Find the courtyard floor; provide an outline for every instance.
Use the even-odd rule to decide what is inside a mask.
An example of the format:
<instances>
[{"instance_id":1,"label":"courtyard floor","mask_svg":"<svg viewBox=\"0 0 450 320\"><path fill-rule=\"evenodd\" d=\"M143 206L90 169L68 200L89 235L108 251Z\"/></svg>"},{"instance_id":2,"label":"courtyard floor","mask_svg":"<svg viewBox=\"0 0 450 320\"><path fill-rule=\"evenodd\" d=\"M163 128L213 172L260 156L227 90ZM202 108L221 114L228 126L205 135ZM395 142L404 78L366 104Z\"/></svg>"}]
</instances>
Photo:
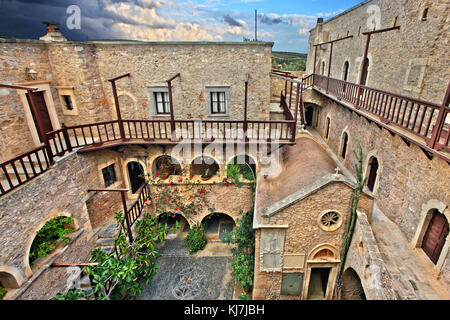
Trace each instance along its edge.
<instances>
[{"instance_id":1,"label":"courtyard floor","mask_svg":"<svg viewBox=\"0 0 450 320\"><path fill-rule=\"evenodd\" d=\"M145 287L141 296L135 298L138 300L232 300L235 296L235 289L239 290L236 285L234 277L232 273L232 258L230 250L230 246L218 241L210 241L203 250L196 253L197 254L190 255L183 237L178 237L174 239L167 240L158 248L162 255L158 262L159 269L149 286Z\"/></svg>"}]
</instances>

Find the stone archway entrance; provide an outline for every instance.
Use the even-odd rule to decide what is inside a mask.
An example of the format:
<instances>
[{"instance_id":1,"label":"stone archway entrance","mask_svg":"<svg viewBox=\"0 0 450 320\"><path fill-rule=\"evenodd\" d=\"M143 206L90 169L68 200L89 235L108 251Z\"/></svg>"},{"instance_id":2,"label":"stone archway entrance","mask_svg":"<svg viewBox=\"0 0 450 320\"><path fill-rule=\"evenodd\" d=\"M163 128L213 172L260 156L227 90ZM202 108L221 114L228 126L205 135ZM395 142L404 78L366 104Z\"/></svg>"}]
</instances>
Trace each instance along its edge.
<instances>
[{"instance_id":1,"label":"stone archway entrance","mask_svg":"<svg viewBox=\"0 0 450 320\"><path fill-rule=\"evenodd\" d=\"M127 169L129 177L130 185L132 194L136 193L145 182L145 179L143 179L144 175L144 169L140 163L132 161L127 164Z\"/></svg>"},{"instance_id":2,"label":"stone archway entrance","mask_svg":"<svg viewBox=\"0 0 450 320\"><path fill-rule=\"evenodd\" d=\"M341 300L367 300L362 286L361 281L358 275L352 268L348 268L343 275L343 283Z\"/></svg>"}]
</instances>

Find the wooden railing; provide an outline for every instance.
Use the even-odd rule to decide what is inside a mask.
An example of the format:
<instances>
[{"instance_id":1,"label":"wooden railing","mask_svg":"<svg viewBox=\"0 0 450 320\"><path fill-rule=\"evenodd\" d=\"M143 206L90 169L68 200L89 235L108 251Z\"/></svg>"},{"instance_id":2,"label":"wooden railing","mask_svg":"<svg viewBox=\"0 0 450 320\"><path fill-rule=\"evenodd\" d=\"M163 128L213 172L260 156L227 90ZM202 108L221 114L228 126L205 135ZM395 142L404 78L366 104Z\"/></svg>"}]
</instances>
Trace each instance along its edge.
<instances>
[{"instance_id":1,"label":"wooden railing","mask_svg":"<svg viewBox=\"0 0 450 320\"><path fill-rule=\"evenodd\" d=\"M200 139L205 142L210 142L214 140L231 140L236 142L261 141L284 143L292 143L295 139L295 120L290 120L270 121L272 120L256 121L210 120L203 121L189 120L124 120L120 122L116 120L83 125L69 126L62 125L62 128L46 134L47 144L9 160L0 164L0 196L20 186L48 169L54 162L53 158L56 156L60 157L76 148L92 146L101 147L107 143L115 142L119 143L144 143L153 141L155 143L175 143L183 141L193 141ZM122 123L123 132L120 127Z\"/></svg>"},{"instance_id":2,"label":"wooden railing","mask_svg":"<svg viewBox=\"0 0 450 320\"><path fill-rule=\"evenodd\" d=\"M5 194L17 188L26 182L31 180L48 170L52 164L52 162L49 158L46 146L41 146L32 150L15 157L0 164L0 196Z\"/></svg>"},{"instance_id":3,"label":"wooden railing","mask_svg":"<svg viewBox=\"0 0 450 320\"><path fill-rule=\"evenodd\" d=\"M340 101L344 101L352 105L358 110L363 110L379 117L380 121L385 124L391 124L409 132L418 137L422 138L428 146L437 150L443 149L449 152L449 137L448 122L446 122L450 109L448 105L448 101L442 105L439 105L421 100L376 89L316 74L312 74L314 88L318 89L334 96Z\"/></svg>"}]
</instances>

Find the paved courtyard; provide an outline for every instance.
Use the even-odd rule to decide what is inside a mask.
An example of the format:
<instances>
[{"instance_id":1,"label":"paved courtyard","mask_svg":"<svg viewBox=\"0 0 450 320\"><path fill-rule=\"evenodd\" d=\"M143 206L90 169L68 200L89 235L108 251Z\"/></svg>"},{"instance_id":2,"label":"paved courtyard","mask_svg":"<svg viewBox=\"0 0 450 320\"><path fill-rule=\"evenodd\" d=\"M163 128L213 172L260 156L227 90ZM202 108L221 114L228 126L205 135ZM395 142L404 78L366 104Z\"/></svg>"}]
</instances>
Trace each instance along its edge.
<instances>
[{"instance_id":1,"label":"paved courtyard","mask_svg":"<svg viewBox=\"0 0 450 320\"><path fill-rule=\"evenodd\" d=\"M184 239L178 238L171 240L167 240L158 248L162 255L158 262L159 269L149 286L145 287L141 296L137 297L137 300L230 300L234 298L235 282L232 272L232 257L230 253L228 245L218 242L208 242L205 249L193 255L189 254Z\"/></svg>"}]
</instances>

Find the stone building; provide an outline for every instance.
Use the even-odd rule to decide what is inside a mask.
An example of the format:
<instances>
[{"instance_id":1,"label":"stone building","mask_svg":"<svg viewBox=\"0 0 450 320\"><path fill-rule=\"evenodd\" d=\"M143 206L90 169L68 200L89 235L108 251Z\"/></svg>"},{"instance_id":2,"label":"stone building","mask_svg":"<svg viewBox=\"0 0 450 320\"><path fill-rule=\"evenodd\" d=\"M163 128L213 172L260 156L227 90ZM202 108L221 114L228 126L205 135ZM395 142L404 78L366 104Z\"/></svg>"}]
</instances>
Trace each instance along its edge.
<instances>
[{"instance_id":1,"label":"stone building","mask_svg":"<svg viewBox=\"0 0 450 320\"><path fill-rule=\"evenodd\" d=\"M256 233L253 299L449 299L450 276L448 231L450 170L449 163L449 108L448 1L410 1L403 3L384 0L366 1L324 22L321 18L310 32L307 67L305 73L290 73L271 70L272 42L205 42L67 41L49 25L48 35L39 40L0 39L0 169L0 282L9 291L5 299L47 299L70 288L81 272L79 267L50 268L51 264L70 261L73 265L88 262L92 249L109 241L101 236L116 212L123 209L131 222L146 213L159 215L158 200L169 189L180 195L188 181L194 187L182 197L188 202L199 194L211 205L191 215L180 213L183 226L192 226L207 219L212 212L235 224L241 212L253 211L253 226ZM59 246L50 256L30 265L30 248L37 233L52 217L74 215L76 229L69 244ZM341 262L357 181L355 171L359 141L363 154L362 170L367 180L359 200L355 228L342 270ZM237 157L244 159L258 178L254 198L251 190L227 183L227 166ZM167 176L160 176L167 160L172 166ZM213 175L205 182L201 176L208 169ZM342 271L343 286L335 283Z\"/></svg>"}]
</instances>

